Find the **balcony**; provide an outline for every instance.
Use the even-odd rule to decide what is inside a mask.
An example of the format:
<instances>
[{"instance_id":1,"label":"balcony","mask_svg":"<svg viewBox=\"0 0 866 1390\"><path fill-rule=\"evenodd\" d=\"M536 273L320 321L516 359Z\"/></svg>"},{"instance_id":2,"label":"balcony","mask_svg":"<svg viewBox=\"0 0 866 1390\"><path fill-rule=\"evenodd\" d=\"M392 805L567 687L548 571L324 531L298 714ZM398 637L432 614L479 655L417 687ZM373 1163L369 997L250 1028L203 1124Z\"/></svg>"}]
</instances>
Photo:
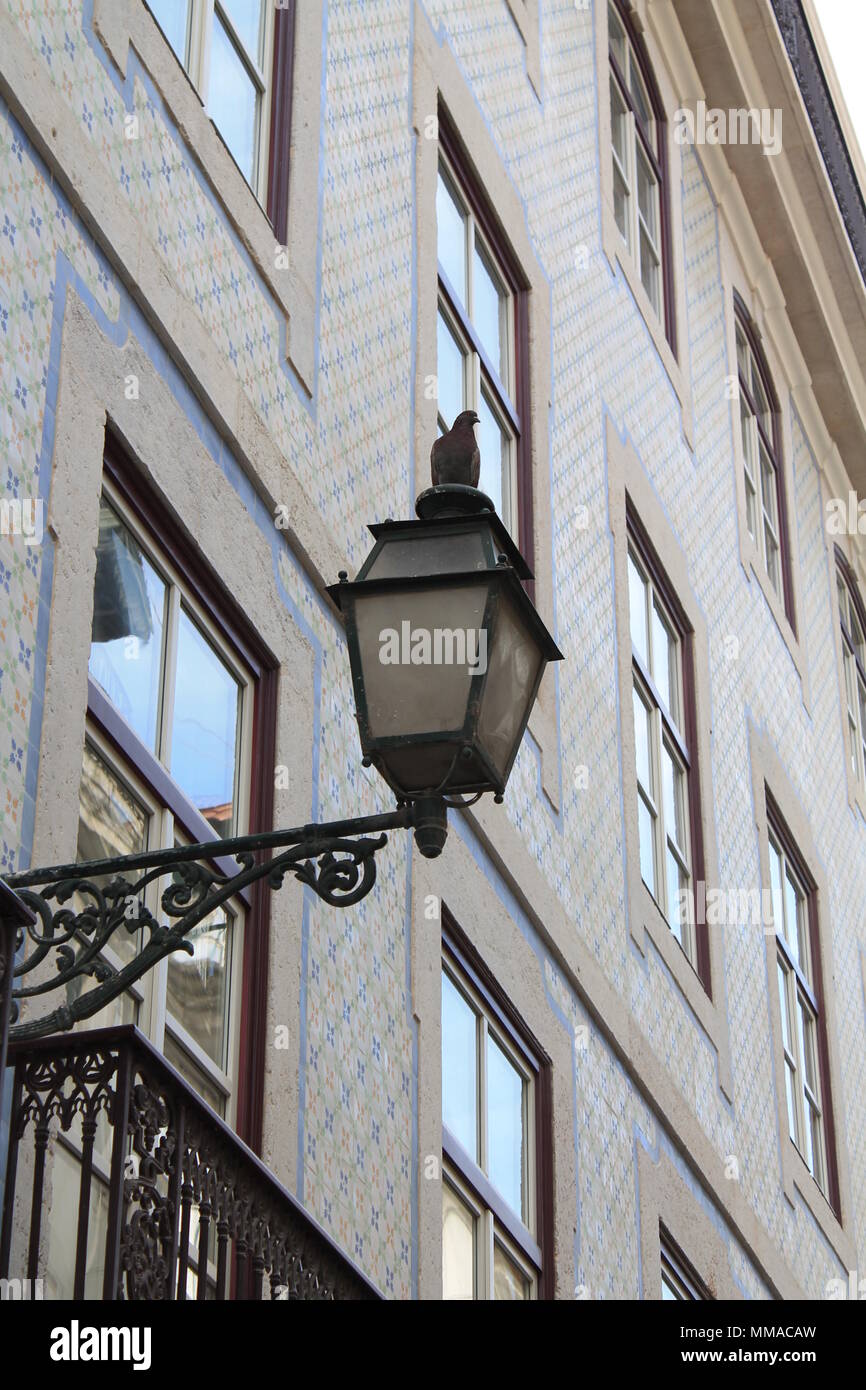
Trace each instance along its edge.
<instances>
[{"instance_id":1,"label":"balcony","mask_svg":"<svg viewBox=\"0 0 866 1390\"><path fill-rule=\"evenodd\" d=\"M381 1295L265 1166L132 1025L10 1043L8 1062L14 1073L0 1253L0 1278L43 1280L45 1296L159 1301L192 1299L311 1300L377 1299Z\"/></svg>"}]
</instances>

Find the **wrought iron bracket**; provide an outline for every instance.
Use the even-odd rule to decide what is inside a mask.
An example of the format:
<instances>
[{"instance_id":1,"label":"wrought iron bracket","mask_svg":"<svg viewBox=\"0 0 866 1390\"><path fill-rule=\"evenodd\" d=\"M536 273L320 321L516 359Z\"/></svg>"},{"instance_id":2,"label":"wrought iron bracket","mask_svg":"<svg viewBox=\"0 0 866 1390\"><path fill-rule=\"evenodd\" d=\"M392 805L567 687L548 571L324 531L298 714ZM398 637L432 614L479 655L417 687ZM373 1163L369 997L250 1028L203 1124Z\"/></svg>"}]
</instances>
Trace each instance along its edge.
<instances>
[{"instance_id":1,"label":"wrought iron bracket","mask_svg":"<svg viewBox=\"0 0 866 1390\"><path fill-rule=\"evenodd\" d=\"M442 850L447 829L444 803L429 798L402 804L389 813L203 843L121 857L38 869L11 876L6 882L34 915L34 921L18 925L13 974L10 1040L30 1040L59 1031L67 1031L117 998L163 958L176 951L194 952L188 934L220 906L258 883L278 890L290 872L331 907L351 907L368 895L376 880L375 854L387 844L387 830L414 828L420 852L432 858ZM17 1024L22 1001L32 1000L63 989L67 1000L48 1014ZM123 932L140 942L135 957L118 969L105 958L104 948ZM169 881L159 896L163 922L145 904L148 887L166 877ZM87 977L99 982L92 989L81 989ZM226 858L237 866L234 872L224 870Z\"/></svg>"}]
</instances>

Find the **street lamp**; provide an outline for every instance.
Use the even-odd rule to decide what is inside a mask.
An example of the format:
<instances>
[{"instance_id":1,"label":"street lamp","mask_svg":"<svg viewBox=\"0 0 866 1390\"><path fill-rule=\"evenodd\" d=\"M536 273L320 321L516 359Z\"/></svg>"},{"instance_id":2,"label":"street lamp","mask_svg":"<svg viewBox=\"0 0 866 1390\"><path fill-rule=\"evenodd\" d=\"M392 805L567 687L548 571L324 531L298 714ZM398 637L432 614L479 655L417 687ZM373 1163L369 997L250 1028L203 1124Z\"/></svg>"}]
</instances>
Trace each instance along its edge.
<instances>
[{"instance_id":1,"label":"street lamp","mask_svg":"<svg viewBox=\"0 0 866 1390\"><path fill-rule=\"evenodd\" d=\"M22 1002L63 989L68 997L54 1011L11 1027L9 1038L24 1040L71 1028L118 997L163 957L177 950L192 952L188 933L229 900L261 880L277 889L291 872L330 906L354 906L374 887L376 853L386 844L386 831L412 828L421 854L436 858L446 841L448 806L465 807L489 790L500 802L548 661L563 659L522 585L532 575L488 497L473 487L451 482L428 489L416 500L417 519L371 525L375 543L354 582L344 572L329 592L344 616L364 763L375 766L397 797L397 809L382 814L158 850L117 858L32 870L7 879L18 898L20 911L12 994L12 1023ZM119 970L102 953L117 931L140 940L137 955ZM146 905L159 881L168 880L159 897L162 921ZM9 970L0 979L0 1006L9 983ZM96 979L93 988L80 992L83 977ZM57 973L37 968L52 958Z\"/></svg>"},{"instance_id":2,"label":"street lamp","mask_svg":"<svg viewBox=\"0 0 866 1390\"><path fill-rule=\"evenodd\" d=\"M344 614L361 746L367 763L374 765L401 801L422 803L428 826L445 823L445 807L453 797L477 796L492 790L500 802L547 664L562 657L522 585L532 574L488 498L475 488L453 483L427 489L416 501L417 520L388 521L369 527L376 541L353 583L344 572L329 592ZM442 845L415 830L421 852L433 858Z\"/></svg>"}]
</instances>

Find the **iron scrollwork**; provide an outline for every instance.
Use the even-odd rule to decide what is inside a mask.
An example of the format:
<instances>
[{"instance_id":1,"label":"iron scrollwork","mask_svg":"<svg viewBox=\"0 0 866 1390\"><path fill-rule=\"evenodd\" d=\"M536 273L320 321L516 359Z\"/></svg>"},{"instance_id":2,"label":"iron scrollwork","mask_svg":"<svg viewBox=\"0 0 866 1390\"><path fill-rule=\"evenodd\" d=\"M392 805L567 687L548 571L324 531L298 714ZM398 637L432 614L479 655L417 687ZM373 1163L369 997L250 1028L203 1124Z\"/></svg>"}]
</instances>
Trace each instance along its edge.
<instances>
[{"instance_id":1,"label":"iron scrollwork","mask_svg":"<svg viewBox=\"0 0 866 1390\"><path fill-rule=\"evenodd\" d=\"M58 1031L67 1031L117 998L164 957L178 950L193 954L190 932L229 901L261 881L278 890L291 872L327 905L348 908L361 901L376 884L376 854L387 842L386 834L366 835L365 831L408 827L413 822L410 806L383 815L202 844L28 872L6 880L34 915L36 921L18 928L10 1040L30 1040ZM41 1017L16 1023L22 1003L63 989L66 1001ZM124 934L139 946L133 959L118 967L105 958L105 947L122 940ZM159 895L162 921L147 905L155 884L170 879ZM97 981L93 988L83 989L86 979ZM53 962L56 970L39 969Z\"/></svg>"}]
</instances>

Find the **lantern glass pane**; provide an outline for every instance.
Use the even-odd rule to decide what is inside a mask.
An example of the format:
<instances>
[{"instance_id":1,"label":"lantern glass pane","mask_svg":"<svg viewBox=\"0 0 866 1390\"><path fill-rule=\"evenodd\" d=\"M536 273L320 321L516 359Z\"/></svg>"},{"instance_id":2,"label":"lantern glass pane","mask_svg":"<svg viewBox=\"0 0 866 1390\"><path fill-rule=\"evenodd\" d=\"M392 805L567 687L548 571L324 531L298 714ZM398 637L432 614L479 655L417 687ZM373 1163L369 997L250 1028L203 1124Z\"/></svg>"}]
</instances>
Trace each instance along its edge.
<instances>
[{"instance_id":1,"label":"lantern glass pane","mask_svg":"<svg viewBox=\"0 0 866 1390\"><path fill-rule=\"evenodd\" d=\"M440 586L401 592L364 593L356 596L354 607L369 734L372 739L461 731L466 721L472 677L483 667L486 656L486 631L482 630L488 586L484 583Z\"/></svg>"},{"instance_id":2,"label":"lantern glass pane","mask_svg":"<svg viewBox=\"0 0 866 1390\"><path fill-rule=\"evenodd\" d=\"M456 572L479 571L487 567L482 536L479 531L433 535L420 538L417 534L386 540L364 578L369 580L387 578L408 578Z\"/></svg>"},{"instance_id":3,"label":"lantern glass pane","mask_svg":"<svg viewBox=\"0 0 866 1390\"><path fill-rule=\"evenodd\" d=\"M491 649L488 654L489 670L482 700L478 729L479 740L499 773L503 775L509 768L528 713L542 660L538 646L507 596L502 593L494 626Z\"/></svg>"}]
</instances>

